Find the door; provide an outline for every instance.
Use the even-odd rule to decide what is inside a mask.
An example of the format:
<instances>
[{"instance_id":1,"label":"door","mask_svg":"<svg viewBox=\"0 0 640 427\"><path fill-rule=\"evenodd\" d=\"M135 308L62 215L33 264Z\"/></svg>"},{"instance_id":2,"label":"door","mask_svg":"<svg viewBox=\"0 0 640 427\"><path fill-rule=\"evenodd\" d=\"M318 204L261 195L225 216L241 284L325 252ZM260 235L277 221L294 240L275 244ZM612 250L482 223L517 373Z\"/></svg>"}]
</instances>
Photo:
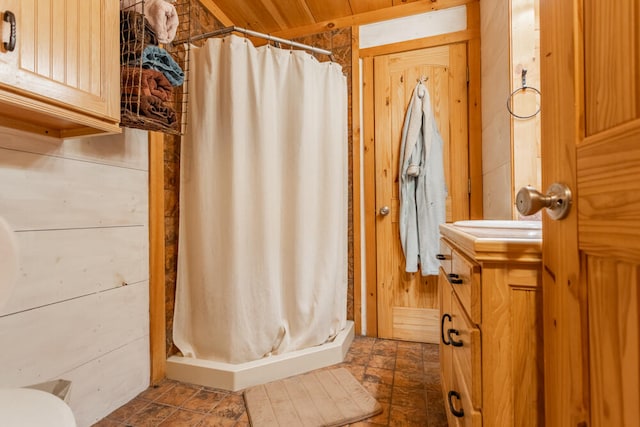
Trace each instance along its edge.
<instances>
[{"instance_id":1,"label":"door","mask_svg":"<svg viewBox=\"0 0 640 427\"><path fill-rule=\"evenodd\" d=\"M541 0L540 5L542 112L542 160L544 189L554 182L565 182L574 192L574 205L568 219L553 221L543 214L543 272L545 383L545 418L547 426L636 426L640 417L640 339L638 329L640 318L640 130L640 9L637 0L618 0L614 2L595 0L577 0L567 1Z\"/></svg>"},{"instance_id":2,"label":"door","mask_svg":"<svg viewBox=\"0 0 640 427\"><path fill-rule=\"evenodd\" d=\"M374 57L375 184L376 225L378 336L384 338L439 343L439 316L437 276L423 276L419 273L406 273L404 255L401 248L398 224L399 216L398 183L401 136L407 106L418 80L422 78L430 94L436 121L444 143L445 178L448 190L446 205L447 222L469 218L468 172L467 76L467 49L465 43L448 45Z\"/></svg>"}]
</instances>

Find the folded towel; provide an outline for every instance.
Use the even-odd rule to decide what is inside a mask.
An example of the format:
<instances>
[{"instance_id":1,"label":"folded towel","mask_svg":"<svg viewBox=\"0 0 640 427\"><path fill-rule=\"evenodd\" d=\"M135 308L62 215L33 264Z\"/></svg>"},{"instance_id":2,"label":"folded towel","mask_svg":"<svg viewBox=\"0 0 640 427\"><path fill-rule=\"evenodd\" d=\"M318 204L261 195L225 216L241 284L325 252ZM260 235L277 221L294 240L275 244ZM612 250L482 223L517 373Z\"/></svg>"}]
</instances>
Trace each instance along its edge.
<instances>
[{"instance_id":1,"label":"folded towel","mask_svg":"<svg viewBox=\"0 0 640 427\"><path fill-rule=\"evenodd\" d=\"M121 63L126 63L140 57L144 46L158 43L155 33L148 22L143 15L132 10L120 12L120 27Z\"/></svg>"},{"instance_id":2,"label":"folded towel","mask_svg":"<svg viewBox=\"0 0 640 427\"><path fill-rule=\"evenodd\" d=\"M135 128L151 131L156 131L165 132L169 129L176 131L180 130L179 129L178 121L170 125L163 121L157 120L144 116L136 114L124 108L121 111L121 115L120 124L122 127Z\"/></svg>"},{"instance_id":3,"label":"folded towel","mask_svg":"<svg viewBox=\"0 0 640 427\"><path fill-rule=\"evenodd\" d=\"M178 86L183 84L184 80L184 72L167 51L157 46L147 45L143 51L141 59L143 68L153 69L162 72L168 80L173 86ZM139 65L139 61L134 63L129 65Z\"/></svg>"},{"instance_id":4,"label":"folded towel","mask_svg":"<svg viewBox=\"0 0 640 427\"><path fill-rule=\"evenodd\" d=\"M159 43L170 43L175 37L179 22L177 12L174 5L163 0L144 0L144 15L154 29ZM136 12L143 13L142 0L120 0L120 10L135 10Z\"/></svg>"},{"instance_id":5,"label":"folded towel","mask_svg":"<svg viewBox=\"0 0 640 427\"><path fill-rule=\"evenodd\" d=\"M121 98L121 104L122 110L128 113L137 114L141 115L169 126L173 125L177 120L177 116L175 110L158 98L154 96L142 95L140 96L125 94Z\"/></svg>"},{"instance_id":6,"label":"folded towel","mask_svg":"<svg viewBox=\"0 0 640 427\"><path fill-rule=\"evenodd\" d=\"M173 93L173 88L162 72L150 69L143 69L135 67L121 67L121 92L136 95L140 94L148 96L152 95L159 98L163 101L168 101L172 99Z\"/></svg>"}]
</instances>

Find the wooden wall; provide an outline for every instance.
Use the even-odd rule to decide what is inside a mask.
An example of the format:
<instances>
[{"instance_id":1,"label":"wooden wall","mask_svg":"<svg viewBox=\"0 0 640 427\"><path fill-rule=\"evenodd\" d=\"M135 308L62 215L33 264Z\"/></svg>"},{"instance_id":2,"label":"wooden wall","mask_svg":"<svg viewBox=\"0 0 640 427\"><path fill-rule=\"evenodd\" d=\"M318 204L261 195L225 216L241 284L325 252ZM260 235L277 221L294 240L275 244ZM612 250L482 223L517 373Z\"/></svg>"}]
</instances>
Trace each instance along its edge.
<instances>
[{"instance_id":1,"label":"wooden wall","mask_svg":"<svg viewBox=\"0 0 640 427\"><path fill-rule=\"evenodd\" d=\"M522 69L526 70L526 84L535 88L540 89L540 44L538 0L511 0L511 91L518 89L522 87ZM513 155L513 187L512 192L513 198L521 187L531 185L542 191L541 184L541 152L540 148L541 138L541 113L527 119L511 118L513 125L512 139ZM523 90L514 95L513 104L513 113L523 116L534 114L540 105L540 96L531 90ZM521 217L512 201L513 218ZM542 213L538 213L534 218L540 219Z\"/></svg>"},{"instance_id":2,"label":"wooden wall","mask_svg":"<svg viewBox=\"0 0 640 427\"><path fill-rule=\"evenodd\" d=\"M148 183L147 132L129 131L119 135L60 141L0 128L0 213L15 230L20 249L20 275L10 300L0 310L0 341L4 349L0 355L0 387L18 387L60 378L72 381L70 402L79 426L90 425L134 397L149 385L148 242Z\"/></svg>"},{"instance_id":3,"label":"wooden wall","mask_svg":"<svg viewBox=\"0 0 640 427\"><path fill-rule=\"evenodd\" d=\"M509 35L510 31L509 16L510 0L481 0L480 10L481 32L481 65L482 87L481 91L482 107L482 131L483 197L484 219L512 219L511 194L512 190L511 177L512 164L511 151L511 127L510 116L506 108L506 100L510 92L510 56Z\"/></svg>"},{"instance_id":4,"label":"wooden wall","mask_svg":"<svg viewBox=\"0 0 640 427\"><path fill-rule=\"evenodd\" d=\"M539 37L538 0L488 0L481 2L482 108L484 207L484 219L514 219L520 217L515 208L515 195L522 186L531 185L539 189L541 181L540 130L540 115L527 119L512 118L505 105L511 93L522 86L522 70L527 69L527 86L540 87L539 66ZM514 95L513 113L523 116L531 115L539 105L540 97L530 90Z\"/></svg>"}]
</instances>

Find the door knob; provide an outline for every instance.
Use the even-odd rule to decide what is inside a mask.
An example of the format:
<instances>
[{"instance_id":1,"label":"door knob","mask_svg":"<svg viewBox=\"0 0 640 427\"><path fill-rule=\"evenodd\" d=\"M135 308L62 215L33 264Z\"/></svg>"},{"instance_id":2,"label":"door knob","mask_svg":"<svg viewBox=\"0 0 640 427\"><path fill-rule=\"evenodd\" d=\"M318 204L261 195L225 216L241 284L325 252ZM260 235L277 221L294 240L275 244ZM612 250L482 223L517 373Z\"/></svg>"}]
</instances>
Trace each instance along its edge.
<instances>
[{"instance_id":1,"label":"door knob","mask_svg":"<svg viewBox=\"0 0 640 427\"><path fill-rule=\"evenodd\" d=\"M389 214L390 212L390 208L387 206L382 206L379 211L380 215L385 216Z\"/></svg>"},{"instance_id":2,"label":"door knob","mask_svg":"<svg viewBox=\"0 0 640 427\"><path fill-rule=\"evenodd\" d=\"M556 220L563 219L568 215L572 202L572 194L570 190L566 185L558 183L553 183L549 188L546 195L544 195L531 186L524 187L519 190L516 197L516 203L518 211L523 215L527 216L535 213L543 208L547 208L547 213L551 219Z\"/></svg>"}]
</instances>

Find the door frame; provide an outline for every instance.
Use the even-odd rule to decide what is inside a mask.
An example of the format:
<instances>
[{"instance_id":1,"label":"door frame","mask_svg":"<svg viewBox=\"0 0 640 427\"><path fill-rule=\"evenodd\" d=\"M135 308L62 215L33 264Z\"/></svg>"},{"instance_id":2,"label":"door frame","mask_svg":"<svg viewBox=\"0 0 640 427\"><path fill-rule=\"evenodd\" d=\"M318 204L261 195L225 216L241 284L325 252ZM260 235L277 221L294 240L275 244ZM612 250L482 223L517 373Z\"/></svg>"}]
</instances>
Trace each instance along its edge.
<instances>
[{"instance_id":1,"label":"door frame","mask_svg":"<svg viewBox=\"0 0 640 427\"><path fill-rule=\"evenodd\" d=\"M374 96L373 61L376 56L459 43L467 43L468 85L468 111L470 206L470 219L479 219L483 218L482 205L483 190L482 183L481 99L480 74L480 7L478 2L467 4L467 30L359 50L362 70L362 131L363 139L362 170L364 237L364 271L366 279L365 294L359 291L357 281L354 290L354 315L357 332L365 328L367 336L377 337L377 291L376 230L375 178ZM361 325L363 306L366 317L366 325ZM355 263L359 264L359 254L355 253Z\"/></svg>"}]
</instances>

